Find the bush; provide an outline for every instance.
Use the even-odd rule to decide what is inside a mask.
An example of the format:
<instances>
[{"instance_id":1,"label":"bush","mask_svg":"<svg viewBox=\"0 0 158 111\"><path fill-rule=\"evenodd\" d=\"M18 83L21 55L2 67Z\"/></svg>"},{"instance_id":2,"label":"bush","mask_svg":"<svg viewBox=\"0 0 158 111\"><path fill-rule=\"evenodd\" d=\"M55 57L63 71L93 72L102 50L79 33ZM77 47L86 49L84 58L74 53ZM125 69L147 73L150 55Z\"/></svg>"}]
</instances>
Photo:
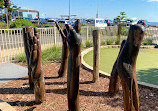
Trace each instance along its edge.
<instances>
[{"instance_id":1,"label":"bush","mask_svg":"<svg viewBox=\"0 0 158 111\"><path fill-rule=\"evenodd\" d=\"M143 40L142 44L145 45L152 45L152 39L147 39Z\"/></svg>"},{"instance_id":2,"label":"bush","mask_svg":"<svg viewBox=\"0 0 158 111\"><path fill-rule=\"evenodd\" d=\"M121 35L127 36L128 34L128 29L126 28L122 28L121 31Z\"/></svg>"},{"instance_id":3,"label":"bush","mask_svg":"<svg viewBox=\"0 0 158 111\"><path fill-rule=\"evenodd\" d=\"M31 22L28 20L20 19L16 19L18 20L15 20L15 22L12 22L11 26L10 24L10 28L22 28L26 26L33 26L32 22Z\"/></svg>"},{"instance_id":4,"label":"bush","mask_svg":"<svg viewBox=\"0 0 158 111\"><path fill-rule=\"evenodd\" d=\"M92 47L93 46L93 42L88 40L86 42L86 47Z\"/></svg>"},{"instance_id":5,"label":"bush","mask_svg":"<svg viewBox=\"0 0 158 111\"><path fill-rule=\"evenodd\" d=\"M0 29L7 29L7 24L2 22L0 22Z\"/></svg>"},{"instance_id":6,"label":"bush","mask_svg":"<svg viewBox=\"0 0 158 111\"><path fill-rule=\"evenodd\" d=\"M106 45L106 41L104 40L101 41L101 46Z\"/></svg>"},{"instance_id":7,"label":"bush","mask_svg":"<svg viewBox=\"0 0 158 111\"><path fill-rule=\"evenodd\" d=\"M115 40L114 38L115 44L115 45L119 45L120 43L120 38L116 38Z\"/></svg>"},{"instance_id":8,"label":"bush","mask_svg":"<svg viewBox=\"0 0 158 111\"><path fill-rule=\"evenodd\" d=\"M106 39L107 46L108 45L112 45L114 42L114 40L112 39Z\"/></svg>"}]
</instances>

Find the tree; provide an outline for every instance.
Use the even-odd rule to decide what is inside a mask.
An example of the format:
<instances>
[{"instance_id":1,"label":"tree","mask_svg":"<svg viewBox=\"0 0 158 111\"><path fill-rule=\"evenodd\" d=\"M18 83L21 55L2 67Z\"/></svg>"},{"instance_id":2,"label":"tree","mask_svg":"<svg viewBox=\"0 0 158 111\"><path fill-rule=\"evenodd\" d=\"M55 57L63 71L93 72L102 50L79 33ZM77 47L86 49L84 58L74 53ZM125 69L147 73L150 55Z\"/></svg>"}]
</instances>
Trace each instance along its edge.
<instances>
[{"instance_id":1,"label":"tree","mask_svg":"<svg viewBox=\"0 0 158 111\"><path fill-rule=\"evenodd\" d=\"M14 8L16 7L12 8L14 7L10 7L15 5L9 0L0 0L0 11L2 12L3 9L7 8L8 10L8 14L7 15L9 23L10 24L11 24L12 14L13 10L14 12L20 8L22 7L18 7ZM6 15L4 13L1 14L4 14L3 16L7 24L7 22Z\"/></svg>"},{"instance_id":2,"label":"tree","mask_svg":"<svg viewBox=\"0 0 158 111\"><path fill-rule=\"evenodd\" d=\"M117 20L118 19L122 20L126 18L126 15L125 17L126 13L124 12L120 12L120 14L121 15L117 16Z\"/></svg>"}]
</instances>

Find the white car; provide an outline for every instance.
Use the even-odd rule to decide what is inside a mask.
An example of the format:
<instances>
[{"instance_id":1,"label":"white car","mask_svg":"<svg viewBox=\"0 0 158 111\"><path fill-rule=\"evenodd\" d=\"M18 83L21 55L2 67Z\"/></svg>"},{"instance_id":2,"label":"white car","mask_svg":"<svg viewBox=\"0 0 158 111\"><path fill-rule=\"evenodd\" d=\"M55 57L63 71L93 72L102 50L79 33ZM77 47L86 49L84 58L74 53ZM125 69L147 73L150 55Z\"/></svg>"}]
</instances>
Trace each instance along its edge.
<instances>
[{"instance_id":1,"label":"white car","mask_svg":"<svg viewBox=\"0 0 158 111\"><path fill-rule=\"evenodd\" d=\"M103 28L107 27L107 24L104 19L100 18L97 18L93 19L88 19L86 20L88 24L92 24L91 25L99 28Z\"/></svg>"},{"instance_id":2,"label":"white car","mask_svg":"<svg viewBox=\"0 0 158 111\"><path fill-rule=\"evenodd\" d=\"M59 20L58 23L61 24L69 24L69 20Z\"/></svg>"},{"instance_id":3,"label":"white car","mask_svg":"<svg viewBox=\"0 0 158 111\"><path fill-rule=\"evenodd\" d=\"M127 21L126 25L129 26L137 24L137 18L129 18L131 19L127 19Z\"/></svg>"}]
</instances>

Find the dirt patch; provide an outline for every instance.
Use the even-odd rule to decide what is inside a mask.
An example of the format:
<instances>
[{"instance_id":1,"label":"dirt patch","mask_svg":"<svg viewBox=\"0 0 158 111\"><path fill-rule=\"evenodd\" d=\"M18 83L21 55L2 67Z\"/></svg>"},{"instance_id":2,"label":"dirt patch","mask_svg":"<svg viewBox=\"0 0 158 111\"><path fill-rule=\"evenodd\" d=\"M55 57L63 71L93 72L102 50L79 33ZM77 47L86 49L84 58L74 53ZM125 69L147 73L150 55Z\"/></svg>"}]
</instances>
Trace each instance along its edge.
<instances>
[{"instance_id":1,"label":"dirt patch","mask_svg":"<svg viewBox=\"0 0 158 111\"><path fill-rule=\"evenodd\" d=\"M35 99L34 95L32 91L28 89L28 78L26 77L3 84L0 85L0 99L7 102L8 103L12 106L18 111L66 111L68 110L67 99L66 90L67 92L67 80L66 76L62 78L57 78L58 74L58 71L60 64L56 62L51 62L44 65L43 64L44 76L45 74L46 94L47 100L43 103L39 105L36 105L34 101ZM80 79L80 92L79 90L80 98L80 107L81 111L123 111L122 88L119 92L114 98L110 98L110 97L107 92L108 90L109 79L107 78L100 77L100 78L99 82L95 83L91 83L92 77L92 73L85 70L81 68ZM158 111L158 89L152 89L140 86L139 85L140 105L140 111ZM20 65L25 66L27 65L23 63L19 63Z\"/></svg>"}]
</instances>

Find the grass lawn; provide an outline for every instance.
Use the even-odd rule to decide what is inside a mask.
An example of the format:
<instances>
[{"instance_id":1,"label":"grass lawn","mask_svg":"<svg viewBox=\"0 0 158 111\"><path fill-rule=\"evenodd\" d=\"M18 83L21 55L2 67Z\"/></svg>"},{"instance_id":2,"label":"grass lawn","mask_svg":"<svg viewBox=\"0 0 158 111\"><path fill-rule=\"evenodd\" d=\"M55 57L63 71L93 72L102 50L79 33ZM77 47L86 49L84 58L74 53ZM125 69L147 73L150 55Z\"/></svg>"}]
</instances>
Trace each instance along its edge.
<instances>
[{"instance_id":1,"label":"grass lawn","mask_svg":"<svg viewBox=\"0 0 158 111\"><path fill-rule=\"evenodd\" d=\"M138 81L140 81L152 84L158 85L158 49L141 49L138 55L136 69L137 73L137 77ZM101 49L100 64L100 70L105 71L103 72L111 73L112 68L115 61L118 55L119 49L117 48L103 48ZM93 66L93 51L91 51L85 55L84 58L85 62L89 64L91 66Z\"/></svg>"}]
</instances>

